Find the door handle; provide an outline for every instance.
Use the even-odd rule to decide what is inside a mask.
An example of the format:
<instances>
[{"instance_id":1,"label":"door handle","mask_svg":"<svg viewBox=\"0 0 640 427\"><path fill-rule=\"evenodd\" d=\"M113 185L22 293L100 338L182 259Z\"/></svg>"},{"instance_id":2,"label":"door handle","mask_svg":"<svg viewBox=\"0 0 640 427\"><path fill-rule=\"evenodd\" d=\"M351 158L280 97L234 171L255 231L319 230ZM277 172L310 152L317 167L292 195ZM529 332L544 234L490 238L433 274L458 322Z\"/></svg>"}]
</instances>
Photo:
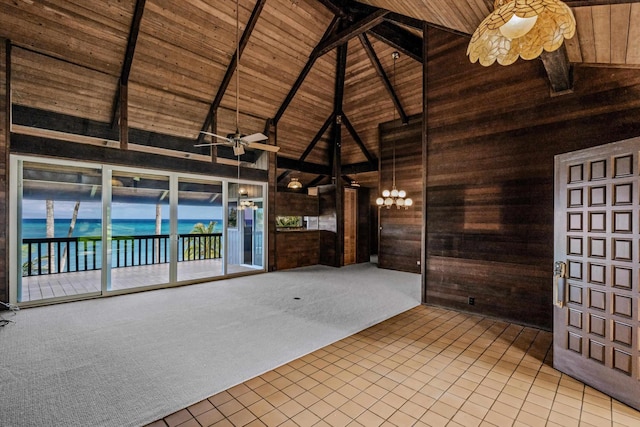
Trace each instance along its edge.
<instances>
[{"instance_id":1,"label":"door handle","mask_svg":"<svg viewBox=\"0 0 640 427\"><path fill-rule=\"evenodd\" d=\"M566 263L557 260L554 264L554 305L560 308L563 308L565 304L565 287L566 267Z\"/></svg>"}]
</instances>

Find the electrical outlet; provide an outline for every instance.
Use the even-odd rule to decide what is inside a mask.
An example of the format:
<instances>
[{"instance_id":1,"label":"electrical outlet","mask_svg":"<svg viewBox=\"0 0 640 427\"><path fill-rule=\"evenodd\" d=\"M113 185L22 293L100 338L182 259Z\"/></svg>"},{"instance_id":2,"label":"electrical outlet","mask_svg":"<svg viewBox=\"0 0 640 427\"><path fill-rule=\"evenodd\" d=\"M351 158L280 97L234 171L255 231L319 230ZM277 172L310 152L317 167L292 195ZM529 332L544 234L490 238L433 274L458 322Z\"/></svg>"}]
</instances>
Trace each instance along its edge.
<instances>
[{"instance_id":1,"label":"electrical outlet","mask_svg":"<svg viewBox=\"0 0 640 427\"><path fill-rule=\"evenodd\" d=\"M468 297L468 304L470 305L474 305L475 303L475 298L473 297Z\"/></svg>"}]
</instances>

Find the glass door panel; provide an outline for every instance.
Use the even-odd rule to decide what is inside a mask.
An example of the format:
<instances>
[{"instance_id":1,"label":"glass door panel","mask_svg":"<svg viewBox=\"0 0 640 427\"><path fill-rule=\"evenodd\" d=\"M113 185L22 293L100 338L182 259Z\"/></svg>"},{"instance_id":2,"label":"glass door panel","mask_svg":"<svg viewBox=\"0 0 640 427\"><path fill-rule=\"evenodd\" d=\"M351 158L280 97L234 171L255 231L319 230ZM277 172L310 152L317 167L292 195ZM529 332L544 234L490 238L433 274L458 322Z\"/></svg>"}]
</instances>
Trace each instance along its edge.
<instances>
[{"instance_id":1,"label":"glass door panel","mask_svg":"<svg viewBox=\"0 0 640 427\"><path fill-rule=\"evenodd\" d=\"M180 178L178 184L178 252L177 281L194 280L223 275L223 254L224 250L223 239L223 194L221 181L210 181L194 179Z\"/></svg>"},{"instance_id":2,"label":"glass door panel","mask_svg":"<svg viewBox=\"0 0 640 427\"><path fill-rule=\"evenodd\" d=\"M111 279L107 286L107 290L111 291L165 284L170 281L170 264L171 257L169 209L169 177L147 173L135 172L113 171L111 182L111 204L110 233L111 251L110 255Z\"/></svg>"},{"instance_id":3,"label":"glass door panel","mask_svg":"<svg viewBox=\"0 0 640 427\"><path fill-rule=\"evenodd\" d=\"M234 273L257 270L263 268L264 241L263 237L264 227L263 185L242 185L238 188L238 184L234 183L229 186L230 198L228 204L228 273Z\"/></svg>"},{"instance_id":4,"label":"glass door panel","mask_svg":"<svg viewBox=\"0 0 640 427\"><path fill-rule=\"evenodd\" d=\"M17 302L27 302L55 298L74 297L101 292L102 242L102 200L102 174L100 168L81 167L77 166L23 161L22 166L21 185L18 200L18 237L21 249L18 253L21 272L18 276Z\"/></svg>"}]
</instances>

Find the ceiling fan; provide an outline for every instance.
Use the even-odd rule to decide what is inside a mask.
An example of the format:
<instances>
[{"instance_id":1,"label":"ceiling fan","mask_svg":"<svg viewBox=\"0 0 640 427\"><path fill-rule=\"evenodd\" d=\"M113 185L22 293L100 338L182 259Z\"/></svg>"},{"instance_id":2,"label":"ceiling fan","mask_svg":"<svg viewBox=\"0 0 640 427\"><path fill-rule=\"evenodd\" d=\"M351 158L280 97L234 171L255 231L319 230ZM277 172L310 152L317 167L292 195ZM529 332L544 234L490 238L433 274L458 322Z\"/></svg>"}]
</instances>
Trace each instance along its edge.
<instances>
[{"instance_id":1,"label":"ceiling fan","mask_svg":"<svg viewBox=\"0 0 640 427\"><path fill-rule=\"evenodd\" d=\"M278 152L280 147L257 142L269 139L263 133L256 133L249 135L242 135L239 130L239 101L240 83L239 78L240 68L239 29L239 0L236 0L236 68L235 72L236 76L236 116L235 120L236 128L236 132L225 136L218 135L214 133L203 131L201 133L207 135L223 140L225 142L216 142L199 144L193 145L196 147L220 145L224 145L233 147L234 155L239 157L245 153L245 147L249 148L262 150L272 152Z\"/></svg>"},{"instance_id":2,"label":"ceiling fan","mask_svg":"<svg viewBox=\"0 0 640 427\"><path fill-rule=\"evenodd\" d=\"M279 152L280 147L257 142L265 140L269 138L261 133L256 133L249 135L241 135L237 128L234 134L228 134L226 137L209 132L201 131L204 134L226 141L224 142L197 144L194 146L197 147L219 145L223 145L232 146L234 151L234 155L237 156L243 155L245 152L244 148L246 147L254 149L258 149L271 152Z\"/></svg>"}]
</instances>

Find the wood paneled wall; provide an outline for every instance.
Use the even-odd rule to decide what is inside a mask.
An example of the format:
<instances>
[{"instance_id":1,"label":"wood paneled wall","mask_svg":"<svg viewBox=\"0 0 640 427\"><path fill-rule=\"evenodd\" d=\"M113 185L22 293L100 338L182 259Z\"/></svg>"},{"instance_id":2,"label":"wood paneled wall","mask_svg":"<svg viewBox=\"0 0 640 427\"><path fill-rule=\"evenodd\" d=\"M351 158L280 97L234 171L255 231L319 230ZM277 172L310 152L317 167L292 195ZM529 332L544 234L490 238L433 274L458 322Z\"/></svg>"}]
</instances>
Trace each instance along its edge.
<instances>
[{"instance_id":1,"label":"wood paneled wall","mask_svg":"<svg viewBox=\"0 0 640 427\"><path fill-rule=\"evenodd\" d=\"M297 193L281 191L278 191L276 195L276 216L318 216L318 197L309 195L305 193Z\"/></svg>"},{"instance_id":2,"label":"wood paneled wall","mask_svg":"<svg viewBox=\"0 0 640 427\"><path fill-rule=\"evenodd\" d=\"M276 233L277 269L282 270L306 266L315 265L319 264L320 242L320 233L317 229L307 231L285 231Z\"/></svg>"},{"instance_id":3,"label":"wood paneled wall","mask_svg":"<svg viewBox=\"0 0 640 427\"><path fill-rule=\"evenodd\" d=\"M505 68L497 65L487 68L469 62L465 54L467 39L434 30L429 33L428 92L428 111L427 290L427 302L550 329L552 325L553 193L554 155L624 139L640 135L640 69L576 67L574 71L574 93L551 97L541 60L521 61ZM468 297L475 297L475 305L468 305Z\"/></svg>"},{"instance_id":4,"label":"wood paneled wall","mask_svg":"<svg viewBox=\"0 0 640 427\"><path fill-rule=\"evenodd\" d=\"M332 184L327 185L318 186L319 207L319 215L318 220L320 232L320 264L338 267L341 265L335 250L336 245L337 223L336 200L336 186Z\"/></svg>"},{"instance_id":5,"label":"wood paneled wall","mask_svg":"<svg viewBox=\"0 0 640 427\"><path fill-rule=\"evenodd\" d=\"M279 270L319 264L320 240L319 233L316 229L307 231L281 231L275 233L275 264ZM319 212L319 204L317 196L311 196L305 193L284 192L278 191L275 198L276 210L274 218L274 229L275 227L275 216L310 216L317 217Z\"/></svg>"},{"instance_id":6,"label":"wood paneled wall","mask_svg":"<svg viewBox=\"0 0 640 427\"><path fill-rule=\"evenodd\" d=\"M357 255L356 262L359 263L369 262L371 253L370 250L371 245L370 238L371 221L370 208L370 192L368 188L362 187L357 189L357 198L358 202L357 209Z\"/></svg>"},{"instance_id":7,"label":"wood paneled wall","mask_svg":"<svg viewBox=\"0 0 640 427\"><path fill-rule=\"evenodd\" d=\"M421 136L422 132L421 117L417 116L410 119L408 124L404 125L399 121L390 122L380 125L380 191L387 189L391 190L393 182L393 155L395 146L395 162L396 188L405 190L407 194L413 201L413 206L406 210L393 207L389 209L383 207L378 210L380 228L379 232L378 265L382 268L411 272L420 273L421 240L422 220L421 202L422 198L422 171Z\"/></svg>"},{"instance_id":8,"label":"wood paneled wall","mask_svg":"<svg viewBox=\"0 0 640 427\"><path fill-rule=\"evenodd\" d=\"M8 165L9 141L10 117L8 105L10 104L8 76L10 71L7 66L8 62L7 59L10 54L10 44L4 39L0 38L0 301L8 302L9 294L9 276L7 271L8 261L8 206L8 193L9 169Z\"/></svg>"}]
</instances>

